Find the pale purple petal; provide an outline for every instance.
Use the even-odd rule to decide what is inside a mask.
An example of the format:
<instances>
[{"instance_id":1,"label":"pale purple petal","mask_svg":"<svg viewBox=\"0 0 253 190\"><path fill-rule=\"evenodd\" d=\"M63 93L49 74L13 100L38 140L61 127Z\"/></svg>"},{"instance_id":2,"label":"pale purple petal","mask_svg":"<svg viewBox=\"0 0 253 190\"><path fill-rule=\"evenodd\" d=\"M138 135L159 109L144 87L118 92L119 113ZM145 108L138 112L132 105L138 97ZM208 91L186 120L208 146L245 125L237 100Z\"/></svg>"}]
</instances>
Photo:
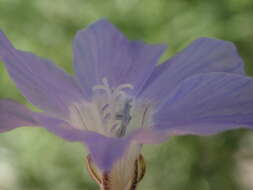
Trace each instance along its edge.
<instances>
[{"instance_id":1,"label":"pale purple petal","mask_svg":"<svg viewBox=\"0 0 253 190\"><path fill-rule=\"evenodd\" d=\"M30 111L21 104L19 104L14 101L10 100L1 100L0 103L0 132L3 132L8 131L21 126L32 126L37 125L37 121L34 119Z\"/></svg>"},{"instance_id":2,"label":"pale purple petal","mask_svg":"<svg viewBox=\"0 0 253 190\"><path fill-rule=\"evenodd\" d=\"M84 143L86 147L87 147L92 159L99 168L103 171L108 171L112 168L114 163L120 158L124 155L124 153L128 148L131 142L131 138L112 138L104 136L95 132L84 130L79 130L74 128L66 122L58 119L49 117L43 115L39 115L35 117L37 117L37 121L39 121L42 127L45 128L52 133L64 139L69 141L80 142Z\"/></svg>"},{"instance_id":3,"label":"pale purple petal","mask_svg":"<svg viewBox=\"0 0 253 190\"><path fill-rule=\"evenodd\" d=\"M130 41L126 38L110 23L105 20L100 20L88 27L87 29L79 31L76 36L73 43L74 55L74 65L77 76L80 82L87 92L92 93L92 87L101 83L102 78L107 78L110 85L116 87L121 84L128 83L132 84L136 90L140 89L152 72L158 60L166 47L165 45L148 45L140 41Z\"/></svg>"},{"instance_id":4,"label":"pale purple petal","mask_svg":"<svg viewBox=\"0 0 253 190\"><path fill-rule=\"evenodd\" d=\"M208 135L236 128L253 128L253 79L249 77L245 77L237 74L221 73L212 73L208 74L203 74L194 76L187 79L178 85L177 88L170 93L167 100L155 114L154 119L156 129L164 130L173 134L191 134Z\"/></svg>"},{"instance_id":5,"label":"pale purple petal","mask_svg":"<svg viewBox=\"0 0 253 190\"><path fill-rule=\"evenodd\" d=\"M0 32L0 58L5 64L11 77L14 81L25 97L34 105L45 111L58 116L65 117L67 111L68 105L74 101L78 101L82 96L81 91L73 78L67 74L62 70L58 68L48 60L39 57L27 52L20 51L15 49L5 36L4 34Z\"/></svg>"},{"instance_id":6,"label":"pale purple petal","mask_svg":"<svg viewBox=\"0 0 253 190\"><path fill-rule=\"evenodd\" d=\"M244 75L244 67L243 62L237 52L235 47L232 43L220 40L213 39L209 38L201 38L191 43L187 48L156 68L142 90L142 94L140 94L140 97L158 100L161 102L166 99L168 93L172 91L176 86L180 82L185 79L193 75L212 72L224 72L240 74Z\"/></svg>"},{"instance_id":7,"label":"pale purple petal","mask_svg":"<svg viewBox=\"0 0 253 190\"><path fill-rule=\"evenodd\" d=\"M154 127L149 129L144 129L142 128L135 131L130 135L134 141L140 144L159 144L168 140L168 138L170 135L169 133L165 132L162 130L158 130Z\"/></svg>"},{"instance_id":8,"label":"pale purple petal","mask_svg":"<svg viewBox=\"0 0 253 190\"><path fill-rule=\"evenodd\" d=\"M23 105L11 100L0 100L0 132L5 132L18 127L28 126L41 127L46 129L50 132L68 141L76 142L80 142L86 145L90 153L93 160L96 164L101 170L106 171L110 170L113 165L118 159L122 157L124 153L127 149L131 141L131 138L112 138L106 137L97 133L85 130L79 130L74 128L66 122L62 120L48 116L43 113L37 112L33 112L29 110Z\"/></svg>"}]
</instances>

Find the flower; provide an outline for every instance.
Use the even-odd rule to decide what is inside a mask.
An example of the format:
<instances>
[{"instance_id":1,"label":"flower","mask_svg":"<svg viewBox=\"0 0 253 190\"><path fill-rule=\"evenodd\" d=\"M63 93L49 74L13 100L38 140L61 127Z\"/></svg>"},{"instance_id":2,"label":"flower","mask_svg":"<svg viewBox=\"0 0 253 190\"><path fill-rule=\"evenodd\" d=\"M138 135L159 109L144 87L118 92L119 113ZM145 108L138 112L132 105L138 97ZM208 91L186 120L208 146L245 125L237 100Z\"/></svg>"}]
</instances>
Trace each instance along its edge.
<instances>
[{"instance_id":1,"label":"flower","mask_svg":"<svg viewBox=\"0 0 253 190\"><path fill-rule=\"evenodd\" d=\"M142 144L162 143L170 136L190 134L201 135L209 135L238 127L253 128L253 79L246 76L243 67L243 62L232 43L220 40L207 38L201 38L194 41L184 50L162 64L158 65L159 58L166 49L166 45L149 45L139 41L129 41L111 24L105 20L99 20L84 30L78 32L73 43L75 76L71 76L55 66L52 62L29 53L15 49L2 32L0 34L0 58L5 64L10 76L22 93L31 103L39 108L43 112L33 112L22 105L12 100L0 100L0 133L19 127L26 126L42 127L68 141L80 142L86 145L90 154L87 158L89 172L100 185L102 189L135 189L138 182L142 179L145 169L144 160L140 153Z\"/></svg>"}]
</instances>

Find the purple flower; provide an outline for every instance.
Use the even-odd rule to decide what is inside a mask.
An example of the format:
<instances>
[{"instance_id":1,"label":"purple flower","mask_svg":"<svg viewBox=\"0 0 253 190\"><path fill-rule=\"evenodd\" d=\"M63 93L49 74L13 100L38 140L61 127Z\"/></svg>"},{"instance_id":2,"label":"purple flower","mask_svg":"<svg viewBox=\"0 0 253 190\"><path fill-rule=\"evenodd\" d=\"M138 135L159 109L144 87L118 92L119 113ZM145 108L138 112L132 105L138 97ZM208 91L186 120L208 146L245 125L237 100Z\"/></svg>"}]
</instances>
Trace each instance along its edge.
<instances>
[{"instance_id":1,"label":"purple flower","mask_svg":"<svg viewBox=\"0 0 253 190\"><path fill-rule=\"evenodd\" d=\"M253 128L253 79L245 75L242 61L232 43L208 38L201 38L193 42L181 52L161 65L157 65L158 60L166 48L166 45L149 45L139 41L129 41L111 24L103 19L78 32L73 43L75 76L71 76L47 60L26 52L15 49L4 35L0 32L0 58L5 64L10 76L25 97L34 105L40 108L43 112L33 112L17 102L10 100L0 100L0 133L19 127L25 126L42 127L68 141L77 141L86 145L90 154L88 158L88 166L91 174L103 188L107 186L113 189L123 189L127 186L133 189L143 176L145 168L143 159L140 153L142 144L160 143L166 140L169 136L190 134L203 135L208 135L239 127Z\"/></svg>"}]
</instances>

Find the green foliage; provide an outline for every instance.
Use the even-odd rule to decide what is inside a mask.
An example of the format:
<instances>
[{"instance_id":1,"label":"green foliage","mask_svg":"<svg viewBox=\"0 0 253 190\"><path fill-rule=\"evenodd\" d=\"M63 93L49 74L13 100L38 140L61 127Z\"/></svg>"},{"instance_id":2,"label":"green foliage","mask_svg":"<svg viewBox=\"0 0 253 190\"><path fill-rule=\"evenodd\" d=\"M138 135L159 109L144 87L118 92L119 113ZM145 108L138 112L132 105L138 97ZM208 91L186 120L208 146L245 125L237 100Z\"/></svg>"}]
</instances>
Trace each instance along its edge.
<instances>
[{"instance_id":1,"label":"green foliage","mask_svg":"<svg viewBox=\"0 0 253 190\"><path fill-rule=\"evenodd\" d=\"M0 0L0 27L14 43L17 48L33 52L41 56L50 58L72 73L72 64L71 41L76 31L100 18L106 18L115 24L129 37L133 39L141 39L150 43L167 43L170 47L163 60L176 53L194 39L204 36L219 38L234 42L246 63L247 72L253 76L253 67L252 63L253 57L253 0L107 0ZM176 137L162 145L145 146L144 151L148 167L147 174L139 188L144 190L221 190L242 190L239 181L240 177L236 166L240 160L235 157L241 149L240 143L243 138L252 132L238 130L211 137ZM72 190L97 189L95 183L89 178L84 166L85 153L82 146L65 142L41 129L19 129L5 134L1 134L0 143L0 189L21 190ZM23 103L27 103L10 80L5 69L1 63L0 68L0 83L1 89L0 98L13 98Z\"/></svg>"}]
</instances>

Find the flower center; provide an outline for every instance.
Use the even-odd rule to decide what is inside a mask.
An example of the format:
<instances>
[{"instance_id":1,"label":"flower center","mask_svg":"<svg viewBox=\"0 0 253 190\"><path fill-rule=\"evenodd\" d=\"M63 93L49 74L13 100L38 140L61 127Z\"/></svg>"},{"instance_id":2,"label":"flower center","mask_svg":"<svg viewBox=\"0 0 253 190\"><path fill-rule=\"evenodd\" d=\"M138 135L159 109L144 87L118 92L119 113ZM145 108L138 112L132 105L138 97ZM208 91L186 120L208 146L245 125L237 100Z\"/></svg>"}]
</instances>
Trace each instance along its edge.
<instances>
[{"instance_id":1,"label":"flower center","mask_svg":"<svg viewBox=\"0 0 253 190\"><path fill-rule=\"evenodd\" d=\"M110 87L106 78L102 79L103 84L94 86L93 89L95 95L94 100L93 98L95 104L97 104L99 110L103 121L106 125L110 132L118 137L121 137L125 135L127 126L131 120L131 113L132 103L133 99L128 96L127 95L123 90L126 89L133 89L133 86L130 84L124 84L120 85L116 88L112 88Z\"/></svg>"},{"instance_id":2,"label":"flower center","mask_svg":"<svg viewBox=\"0 0 253 190\"><path fill-rule=\"evenodd\" d=\"M134 87L130 84L122 84L115 88L112 88L109 84L107 78L102 78L102 84L96 85L93 88L93 96L90 102L84 101L76 103L70 106L70 121L72 125L80 129L85 129L95 131L110 137L121 137L125 135L129 131L135 128L143 127L151 124L152 107L151 103L144 101L138 101L134 98L128 95L125 91L127 89L133 89Z\"/></svg>"}]
</instances>

